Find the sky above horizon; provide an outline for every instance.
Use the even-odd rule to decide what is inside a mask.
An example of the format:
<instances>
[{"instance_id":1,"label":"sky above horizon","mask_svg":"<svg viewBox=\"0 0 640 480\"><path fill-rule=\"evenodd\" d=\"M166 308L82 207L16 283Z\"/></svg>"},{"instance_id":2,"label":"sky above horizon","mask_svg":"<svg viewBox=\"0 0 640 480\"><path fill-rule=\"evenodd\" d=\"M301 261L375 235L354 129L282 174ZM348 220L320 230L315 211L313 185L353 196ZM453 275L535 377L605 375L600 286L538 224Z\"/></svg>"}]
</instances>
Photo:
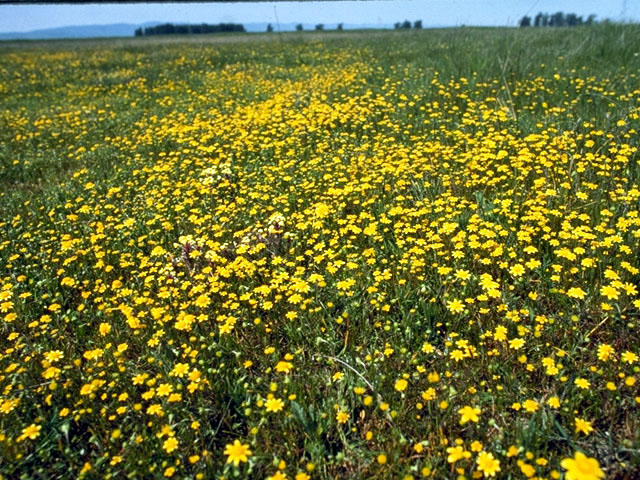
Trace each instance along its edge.
<instances>
[{"instance_id":1,"label":"sky above horizon","mask_svg":"<svg viewBox=\"0 0 640 480\"><path fill-rule=\"evenodd\" d=\"M594 13L599 20L607 18L617 21L640 21L640 0L510 0L438 0L348 1L306 2L209 3L167 3L52 5L0 5L0 32L25 32L33 30L68 26L124 23L139 24L155 21L181 23L253 23L264 22L279 23L370 24L377 25L390 24L407 19L411 21L422 20L424 26L455 26L464 25L487 26L514 26L523 15L533 16L540 11L551 13L559 11L586 16Z\"/></svg>"}]
</instances>

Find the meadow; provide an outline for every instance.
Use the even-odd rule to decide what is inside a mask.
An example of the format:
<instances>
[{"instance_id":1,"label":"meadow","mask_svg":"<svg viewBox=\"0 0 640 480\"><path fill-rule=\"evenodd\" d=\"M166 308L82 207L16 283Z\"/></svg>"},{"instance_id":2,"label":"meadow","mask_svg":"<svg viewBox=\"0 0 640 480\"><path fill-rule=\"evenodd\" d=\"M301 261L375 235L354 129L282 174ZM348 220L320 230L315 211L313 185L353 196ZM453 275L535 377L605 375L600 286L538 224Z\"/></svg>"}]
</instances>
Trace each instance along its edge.
<instances>
[{"instance_id":1,"label":"meadow","mask_svg":"<svg viewBox=\"0 0 640 480\"><path fill-rule=\"evenodd\" d=\"M568 29L458 29L375 33L241 35L217 38L4 43L0 47L0 477L4 479L130 478L219 479L363 479L478 478L591 480L640 477L640 207L638 136L640 105L640 26L600 25Z\"/></svg>"}]
</instances>

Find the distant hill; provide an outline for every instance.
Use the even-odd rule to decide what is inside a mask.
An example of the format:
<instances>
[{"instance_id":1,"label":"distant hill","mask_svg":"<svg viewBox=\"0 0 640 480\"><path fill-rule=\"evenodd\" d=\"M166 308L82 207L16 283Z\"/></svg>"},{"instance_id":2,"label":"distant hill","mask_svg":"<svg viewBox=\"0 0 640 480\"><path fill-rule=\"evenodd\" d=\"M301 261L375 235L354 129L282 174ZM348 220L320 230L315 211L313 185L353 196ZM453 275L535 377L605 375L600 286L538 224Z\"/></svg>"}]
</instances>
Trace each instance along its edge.
<instances>
[{"instance_id":1,"label":"distant hill","mask_svg":"<svg viewBox=\"0 0 640 480\"><path fill-rule=\"evenodd\" d=\"M161 22L148 22L143 24L131 24L123 23L103 25L94 25L72 26L35 30L27 32L0 32L0 40L29 39L48 39L71 38L113 37L122 37L133 36L136 28L154 26Z\"/></svg>"},{"instance_id":2,"label":"distant hill","mask_svg":"<svg viewBox=\"0 0 640 480\"><path fill-rule=\"evenodd\" d=\"M136 29L140 27L144 28L167 22L156 21L139 24L117 23L119 24L71 26L36 30L25 32L0 32L0 40L58 39L67 38L125 37L133 36ZM343 24L344 30L363 29L388 29L393 28L393 24ZM243 23L247 32L266 32L268 22L259 23ZM271 23L276 33L279 27L281 32L295 31L298 23L281 23L278 27L277 23ZM315 30L315 24L302 24L305 31ZM337 24L324 24L324 30L336 30ZM184 22L172 22L178 24Z\"/></svg>"}]
</instances>

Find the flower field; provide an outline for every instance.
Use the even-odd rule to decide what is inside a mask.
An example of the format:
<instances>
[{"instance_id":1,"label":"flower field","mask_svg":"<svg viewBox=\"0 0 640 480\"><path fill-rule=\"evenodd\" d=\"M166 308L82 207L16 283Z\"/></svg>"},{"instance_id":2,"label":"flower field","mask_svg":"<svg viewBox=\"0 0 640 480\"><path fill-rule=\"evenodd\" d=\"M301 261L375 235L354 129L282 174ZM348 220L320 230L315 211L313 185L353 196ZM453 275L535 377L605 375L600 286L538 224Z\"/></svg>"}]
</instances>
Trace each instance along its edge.
<instances>
[{"instance_id":1,"label":"flower field","mask_svg":"<svg viewBox=\"0 0 640 480\"><path fill-rule=\"evenodd\" d=\"M486 478L596 480L602 478L640 478L640 140L640 27L604 25L556 31L469 29L330 35L287 34L254 41L247 35L225 43L146 39L2 46L0 58L0 477L8 479L124 478L235 479Z\"/></svg>"}]
</instances>

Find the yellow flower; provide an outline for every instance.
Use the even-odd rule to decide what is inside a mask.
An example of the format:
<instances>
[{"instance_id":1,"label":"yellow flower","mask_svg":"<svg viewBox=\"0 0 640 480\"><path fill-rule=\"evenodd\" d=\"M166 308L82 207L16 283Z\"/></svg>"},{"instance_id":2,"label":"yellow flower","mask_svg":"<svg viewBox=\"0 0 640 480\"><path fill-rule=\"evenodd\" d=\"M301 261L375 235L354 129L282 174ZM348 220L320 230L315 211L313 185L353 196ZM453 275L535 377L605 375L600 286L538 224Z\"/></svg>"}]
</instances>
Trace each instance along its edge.
<instances>
[{"instance_id":1,"label":"yellow flower","mask_svg":"<svg viewBox=\"0 0 640 480\"><path fill-rule=\"evenodd\" d=\"M460 313L464 311L464 305L462 301L458 300L454 300L447 302L447 304L448 308L451 313Z\"/></svg>"},{"instance_id":2,"label":"yellow flower","mask_svg":"<svg viewBox=\"0 0 640 480\"><path fill-rule=\"evenodd\" d=\"M479 415L481 414L481 409L469 406L465 406L457 412L461 415L460 422L461 425L465 424L470 421L477 423L479 419Z\"/></svg>"},{"instance_id":3,"label":"yellow flower","mask_svg":"<svg viewBox=\"0 0 640 480\"><path fill-rule=\"evenodd\" d=\"M458 445L459 446L451 447L447 448L446 452L448 453L447 462L451 463L455 463L459 460L471 457L471 453L465 450L463 447Z\"/></svg>"},{"instance_id":4,"label":"yellow flower","mask_svg":"<svg viewBox=\"0 0 640 480\"><path fill-rule=\"evenodd\" d=\"M619 293L617 289L609 285L601 287L601 296L605 296L609 299L618 299L619 295Z\"/></svg>"},{"instance_id":5,"label":"yellow flower","mask_svg":"<svg viewBox=\"0 0 640 480\"><path fill-rule=\"evenodd\" d=\"M506 456L510 458L517 455L519 451L519 450L515 445L511 445L508 450Z\"/></svg>"},{"instance_id":6,"label":"yellow flower","mask_svg":"<svg viewBox=\"0 0 640 480\"><path fill-rule=\"evenodd\" d=\"M169 375L172 376L177 376L181 378L185 376L188 373L189 369L189 365L185 363L176 363L173 368Z\"/></svg>"},{"instance_id":7,"label":"yellow flower","mask_svg":"<svg viewBox=\"0 0 640 480\"><path fill-rule=\"evenodd\" d=\"M179 444L177 440L173 437L169 437L163 444L163 449L168 453L170 453L176 450Z\"/></svg>"},{"instance_id":8,"label":"yellow flower","mask_svg":"<svg viewBox=\"0 0 640 480\"><path fill-rule=\"evenodd\" d=\"M604 472L600 469L599 463L596 459L588 457L581 452L577 451L574 456L574 458L566 458L561 461L561 467L567 470L566 475L567 480L598 480L604 478L605 476Z\"/></svg>"},{"instance_id":9,"label":"yellow flower","mask_svg":"<svg viewBox=\"0 0 640 480\"><path fill-rule=\"evenodd\" d=\"M628 351L625 351L621 356L622 361L627 362L625 363L631 364L635 363L638 359L638 356L632 352Z\"/></svg>"},{"instance_id":10,"label":"yellow flower","mask_svg":"<svg viewBox=\"0 0 640 480\"><path fill-rule=\"evenodd\" d=\"M207 307L210 303L210 298L206 295L202 294L204 295L200 295L195 301L194 304L199 307L203 308Z\"/></svg>"},{"instance_id":11,"label":"yellow flower","mask_svg":"<svg viewBox=\"0 0 640 480\"><path fill-rule=\"evenodd\" d=\"M172 385L168 384L164 383L166 384L161 384L158 388L156 392L158 396L165 396L172 392L173 388Z\"/></svg>"},{"instance_id":12,"label":"yellow flower","mask_svg":"<svg viewBox=\"0 0 640 480\"><path fill-rule=\"evenodd\" d=\"M584 299L586 295L585 291L578 287L573 287L569 289L568 289L566 293L566 295L572 298L583 299Z\"/></svg>"},{"instance_id":13,"label":"yellow flower","mask_svg":"<svg viewBox=\"0 0 640 480\"><path fill-rule=\"evenodd\" d=\"M84 384L80 391L80 395L88 395L92 393L94 389L94 386L91 384Z\"/></svg>"},{"instance_id":14,"label":"yellow flower","mask_svg":"<svg viewBox=\"0 0 640 480\"><path fill-rule=\"evenodd\" d=\"M289 371L293 368L293 364L290 362L284 361L280 361L276 364L275 368L276 372L283 373L289 373Z\"/></svg>"},{"instance_id":15,"label":"yellow flower","mask_svg":"<svg viewBox=\"0 0 640 480\"><path fill-rule=\"evenodd\" d=\"M574 382L576 386L577 386L582 389L589 389L590 385L590 382L587 380L583 378L576 378Z\"/></svg>"},{"instance_id":16,"label":"yellow flower","mask_svg":"<svg viewBox=\"0 0 640 480\"><path fill-rule=\"evenodd\" d=\"M100 335L104 336L111 332L112 328L110 324L103 322L99 324L99 331Z\"/></svg>"},{"instance_id":17,"label":"yellow flower","mask_svg":"<svg viewBox=\"0 0 640 480\"><path fill-rule=\"evenodd\" d=\"M433 388L428 388L428 389L423 392L422 391L421 397L423 400L428 401L435 399L436 395L436 390Z\"/></svg>"},{"instance_id":18,"label":"yellow flower","mask_svg":"<svg viewBox=\"0 0 640 480\"><path fill-rule=\"evenodd\" d=\"M327 205L323 203L320 203L316 205L315 209L315 213L316 217L320 218L324 218L325 217L329 214L330 210L330 209Z\"/></svg>"},{"instance_id":19,"label":"yellow flower","mask_svg":"<svg viewBox=\"0 0 640 480\"><path fill-rule=\"evenodd\" d=\"M40 435L40 431L42 427L39 425L31 424L31 425L23 429L21 434L16 441L20 442L26 439L34 440Z\"/></svg>"},{"instance_id":20,"label":"yellow flower","mask_svg":"<svg viewBox=\"0 0 640 480\"><path fill-rule=\"evenodd\" d=\"M451 358L457 362L462 360L464 357L464 352L458 349L454 349L450 354L450 358Z\"/></svg>"},{"instance_id":21,"label":"yellow flower","mask_svg":"<svg viewBox=\"0 0 640 480\"><path fill-rule=\"evenodd\" d=\"M521 276L525 272L525 268L521 265L520 264L516 264L511 267L509 271L513 276L517 278Z\"/></svg>"},{"instance_id":22,"label":"yellow flower","mask_svg":"<svg viewBox=\"0 0 640 480\"><path fill-rule=\"evenodd\" d=\"M535 473L535 468L531 465L520 460L516 463L520 468L521 472L528 478L532 477Z\"/></svg>"},{"instance_id":23,"label":"yellow flower","mask_svg":"<svg viewBox=\"0 0 640 480\"><path fill-rule=\"evenodd\" d=\"M226 463L232 463L236 466L238 466L240 462L247 462L249 457L252 453L248 445L243 444L238 440L236 439L233 444L227 444L225 447L224 454L228 456Z\"/></svg>"},{"instance_id":24,"label":"yellow flower","mask_svg":"<svg viewBox=\"0 0 640 480\"><path fill-rule=\"evenodd\" d=\"M581 432L587 435L591 432L593 431L592 423L581 418L576 417L575 420L575 429L576 433Z\"/></svg>"},{"instance_id":25,"label":"yellow flower","mask_svg":"<svg viewBox=\"0 0 640 480\"><path fill-rule=\"evenodd\" d=\"M483 446L482 443L476 440L477 441L472 442L471 445L471 451L475 452L479 452L482 451Z\"/></svg>"},{"instance_id":26,"label":"yellow flower","mask_svg":"<svg viewBox=\"0 0 640 480\"><path fill-rule=\"evenodd\" d=\"M275 398L270 398L272 399L268 399L265 403L265 407L268 413L269 412L277 412L283 409L285 404L284 403L281 399Z\"/></svg>"},{"instance_id":27,"label":"yellow flower","mask_svg":"<svg viewBox=\"0 0 640 480\"><path fill-rule=\"evenodd\" d=\"M394 387L396 391L402 392L403 391L407 388L408 384L408 382L404 379L398 379L395 383Z\"/></svg>"},{"instance_id":28,"label":"yellow flower","mask_svg":"<svg viewBox=\"0 0 640 480\"><path fill-rule=\"evenodd\" d=\"M597 352L597 356L599 360L603 361L607 361L615 352L614 348L611 346L607 344L601 344L598 348Z\"/></svg>"},{"instance_id":29,"label":"yellow flower","mask_svg":"<svg viewBox=\"0 0 640 480\"><path fill-rule=\"evenodd\" d=\"M527 399L523 404L524 409L528 412L531 413L535 413L539 408L539 404L535 400Z\"/></svg>"},{"instance_id":30,"label":"yellow flower","mask_svg":"<svg viewBox=\"0 0 640 480\"><path fill-rule=\"evenodd\" d=\"M285 480L287 479L286 474L280 471L277 471L276 473L268 477L267 476L267 480Z\"/></svg>"},{"instance_id":31,"label":"yellow flower","mask_svg":"<svg viewBox=\"0 0 640 480\"><path fill-rule=\"evenodd\" d=\"M561 403L558 397L557 396L553 396L547 400L547 404L552 408L556 409L560 407Z\"/></svg>"},{"instance_id":32,"label":"yellow flower","mask_svg":"<svg viewBox=\"0 0 640 480\"><path fill-rule=\"evenodd\" d=\"M343 424L347 422L349 418L349 414L346 414L348 413L342 411L338 411L336 415L336 420L337 420L339 424Z\"/></svg>"},{"instance_id":33,"label":"yellow flower","mask_svg":"<svg viewBox=\"0 0 640 480\"><path fill-rule=\"evenodd\" d=\"M52 363L57 361L64 357L64 353L58 350L59 351L52 351L45 353L45 357L48 361Z\"/></svg>"},{"instance_id":34,"label":"yellow flower","mask_svg":"<svg viewBox=\"0 0 640 480\"><path fill-rule=\"evenodd\" d=\"M500 471L500 464L499 460L495 459L492 453L486 452L481 452L478 457L477 461L478 465L478 469L483 473L485 477L495 477L496 473Z\"/></svg>"}]
</instances>

